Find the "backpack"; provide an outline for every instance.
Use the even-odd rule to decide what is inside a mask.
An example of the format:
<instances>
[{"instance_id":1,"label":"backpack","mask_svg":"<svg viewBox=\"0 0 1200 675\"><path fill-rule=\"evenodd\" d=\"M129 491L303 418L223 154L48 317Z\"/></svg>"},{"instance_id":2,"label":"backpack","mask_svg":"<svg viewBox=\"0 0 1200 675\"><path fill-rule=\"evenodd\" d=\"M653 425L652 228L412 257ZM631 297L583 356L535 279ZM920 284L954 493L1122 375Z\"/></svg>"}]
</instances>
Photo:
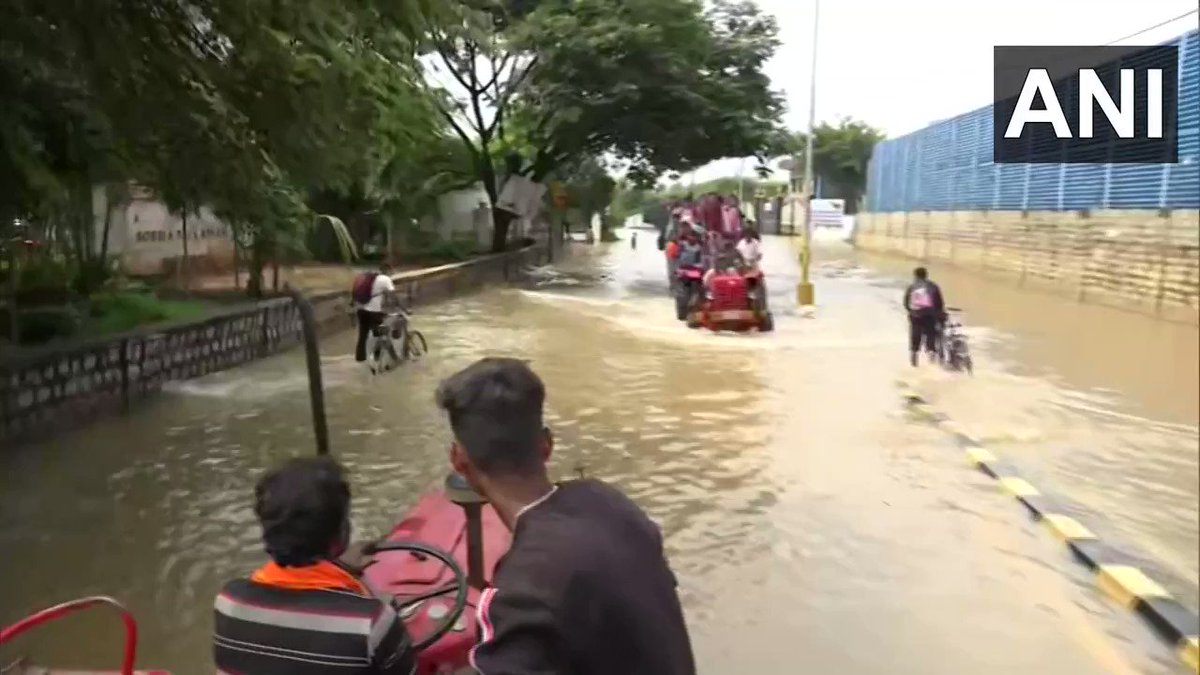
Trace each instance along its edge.
<instances>
[{"instance_id":1,"label":"backpack","mask_svg":"<svg viewBox=\"0 0 1200 675\"><path fill-rule=\"evenodd\" d=\"M914 312L932 309L934 305L932 294L927 284L920 284L915 286L910 290L909 297L909 310Z\"/></svg>"},{"instance_id":2,"label":"backpack","mask_svg":"<svg viewBox=\"0 0 1200 675\"><path fill-rule=\"evenodd\" d=\"M352 288L352 297L353 301L359 304L366 304L373 298L373 285L378 273L372 272L367 272L361 274L355 278Z\"/></svg>"}]
</instances>

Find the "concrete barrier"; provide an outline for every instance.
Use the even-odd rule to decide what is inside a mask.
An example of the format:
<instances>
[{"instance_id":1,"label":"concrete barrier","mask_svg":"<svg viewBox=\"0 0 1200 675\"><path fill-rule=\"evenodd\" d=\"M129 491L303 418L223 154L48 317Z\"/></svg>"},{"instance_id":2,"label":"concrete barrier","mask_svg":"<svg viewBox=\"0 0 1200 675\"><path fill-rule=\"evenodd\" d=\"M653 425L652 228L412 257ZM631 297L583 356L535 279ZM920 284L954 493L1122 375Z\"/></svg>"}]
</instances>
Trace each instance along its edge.
<instances>
[{"instance_id":1,"label":"concrete barrier","mask_svg":"<svg viewBox=\"0 0 1200 675\"><path fill-rule=\"evenodd\" d=\"M161 390L166 382L198 377L256 360L301 344L302 336L297 308L290 298L276 298L234 307L199 320L145 327L131 332L29 352L0 361L0 441L5 447L79 427L103 415L123 412ZM463 262L394 275L396 291L410 307L444 299L491 283L516 279L526 266L548 263L549 255L544 246L533 246L517 251L486 256ZM353 326L349 290L310 296L319 327L326 331Z\"/></svg>"},{"instance_id":2,"label":"concrete barrier","mask_svg":"<svg viewBox=\"0 0 1200 675\"><path fill-rule=\"evenodd\" d=\"M1200 323L1200 212L1193 210L1160 211L1112 210L1092 212L1020 212L1016 211L876 213L859 213L854 243L863 250L937 262L1012 280L1017 284L1075 296L1078 300L1116 306L1180 321Z\"/></svg>"}]
</instances>

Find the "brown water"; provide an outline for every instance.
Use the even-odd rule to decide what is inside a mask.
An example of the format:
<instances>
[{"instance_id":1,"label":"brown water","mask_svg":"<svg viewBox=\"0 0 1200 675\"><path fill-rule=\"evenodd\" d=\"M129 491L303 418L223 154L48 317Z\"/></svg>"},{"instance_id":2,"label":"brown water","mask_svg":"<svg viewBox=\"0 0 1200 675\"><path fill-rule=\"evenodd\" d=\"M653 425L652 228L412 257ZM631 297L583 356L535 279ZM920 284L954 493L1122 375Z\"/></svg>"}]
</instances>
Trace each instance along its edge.
<instances>
[{"instance_id":1,"label":"brown water","mask_svg":"<svg viewBox=\"0 0 1200 675\"><path fill-rule=\"evenodd\" d=\"M974 379L951 377L934 370L923 370L914 381L946 413L999 454L1017 464L1035 486L1069 500L1072 510L1111 542L1142 558L1146 567L1192 609L1200 605L1197 588L1200 575L1200 435L1200 329L1108 307L1086 304L949 268L932 267L931 273L943 287L949 305L964 308L963 319L984 357ZM898 277L906 273L913 263L865 256L858 261Z\"/></svg>"},{"instance_id":2,"label":"brown water","mask_svg":"<svg viewBox=\"0 0 1200 675\"><path fill-rule=\"evenodd\" d=\"M528 357L547 382L558 475L570 476L578 466L620 485L661 523L678 576L702 673L1174 673L1181 668L1132 616L1101 598L1069 556L988 479L967 469L942 434L903 415L895 381L908 376L894 283L857 267L845 251L817 272L820 312L814 320L795 315L795 263L787 241L771 241L766 254L778 330L767 336L717 336L687 330L671 318L660 255L653 247L597 246L579 255L539 288L495 291L422 310L416 320L432 345L429 359L372 381L348 357L351 335L326 340L323 357L333 450L354 472L356 529L378 534L444 473L445 426L431 400L436 381L479 356L504 353ZM293 353L183 384L126 418L101 423L78 435L0 456L0 544L6 573L0 583L0 622L62 599L101 591L127 601L143 621L143 664L167 666L181 673L211 672L209 637L212 593L228 577L244 573L263 560L247 499L258 471L279 458L313 451L302 354ZM1008 391L1014 411L1037 392L1072 391L992 331L980 334L975 381L949 382L928 374L921 383L975 411L975 391ZM117 625L107 616L74 619L18 646L67 667L117 657ZM1142 456L1155 497L1195 523L1196 496L1175 473L1196 468L1194 420L1190 438L1185 427L1162 427L1160 448ZM1112 479L1112 495L1088 507L1120 504L1116 518L1131 511L1130 455L1093 449L1084 486ZM1154 543L1196 574L1185 535L1132 521L1119 530ZM1122 403L1087 401L1112 423L1134 428ZM1052 453L1029 453L1029 461L1053 476L1063 469ZM989 374L1029 360L1019 375Z\"/></svg>"}]
</instances>

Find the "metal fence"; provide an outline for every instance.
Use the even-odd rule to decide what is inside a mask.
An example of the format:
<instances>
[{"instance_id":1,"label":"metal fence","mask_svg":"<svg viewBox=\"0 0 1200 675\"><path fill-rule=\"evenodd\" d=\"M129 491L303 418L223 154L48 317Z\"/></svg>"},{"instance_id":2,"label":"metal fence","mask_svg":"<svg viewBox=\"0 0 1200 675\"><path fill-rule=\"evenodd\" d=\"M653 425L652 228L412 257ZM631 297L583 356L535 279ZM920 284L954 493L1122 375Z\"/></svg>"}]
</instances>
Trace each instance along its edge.
<instances>
[{"instance_id":1,"label":"metal fence","mask_svg":"<svg viewBox=\"0 0 1200 675\"><path fill-rule=\"evenodd\" d=\"M1178 123L1178 164L996 164L992 162L993 117L991 105L876 145L868 169L867 210L873 212L955 211L1009 210L1020 211L1056 211L1114 209L1200 209L1200 31L1193 31L1166 43L1179 46Z\"/></svg>"}]
</instances>

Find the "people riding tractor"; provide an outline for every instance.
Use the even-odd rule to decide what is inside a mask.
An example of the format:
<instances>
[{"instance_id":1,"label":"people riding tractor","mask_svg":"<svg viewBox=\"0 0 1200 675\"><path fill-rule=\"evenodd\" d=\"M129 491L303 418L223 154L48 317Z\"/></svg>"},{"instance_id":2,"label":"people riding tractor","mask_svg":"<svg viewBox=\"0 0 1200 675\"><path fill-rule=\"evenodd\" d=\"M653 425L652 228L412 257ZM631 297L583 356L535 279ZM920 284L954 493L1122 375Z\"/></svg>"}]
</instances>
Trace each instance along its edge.
<instances>
[{"instance_id":1,"label":"people riding tractor","mask_svg":"<svg viewBox=\"0 0 1200 675\"><path fill-rule=\"evenodd\" d=\"M248 577L228 582L214 600L214 659L217 672L262 675L322 675L333 672L351 675L408 675L416 670L416 654L404 624L391 603L373 593L352 567L338 559L347 553L350 531L351 492L341 467L329 457L296 458L263 476L254 489L254 511L262 528L262 541L270 560Z\"/></svg>"},{"instance_id":2,"label":"people riding tractor","mask_svg":"<svg viewBox=\"0 0 1200 675\"><path fill-rule=\"evenodd\" d=\"M447 414L453 437L449 458L454 469L493 506L502 523L513 533L510 549L496 563L491 586L482 592L477 607L481 635L469 658L473 670L483 675L586 674L607 675L695 675L696 669L674 575L667 561L660 529L640 507L615 487L591 478L552 483L546 467L553 451L553 439L544 419L545 385L523 360L485 357L442 382L437 391L436 402Z\"/></svg>"},{"instance_id":3,"label":"people riding tractor","mask_svg":"<svg viewBox=\"0 0 1200 675\"><path fill-rule=\"evenodd\" d=\"M677 267L699 267L703 266L703 256L704 252L700 236L694 229L688 229L681 233L679 241L679 248L677 260Z\"/></svg>"},{"instance_id":4,"label":"people riding tractor","mask_svg":"<svg viewBox=\"0 0 1200 675\"><path fill-rule=\"evenodd\" d=\"M722 226L721 231L724 237L732 241L736 241L741 240L744 226L742 213L739 207L738 199L734 196L727 196L722 203Z\"/></svg>"},{"instance_id":5,"label":"people riding tractor","mask_svg":"<svg viewBox=\"0 0 1200 675\"><path fill-rule=\"evenodd\" d=\"M718 232L722 231L724 222L723 207L724 201L721 196L715 193L707 193L701 199L697 211L697 218L703 225L706 231Z\"/></svg>"},{"instance_id":6,"label":"people riding tractor","mask_svg":"<svg viewBox=\"0 0 1200 675\"><path fill-rule=\"evenodd\" d=\"M743 228L741 240L737 243L736 248L742 259L744 267L754 270L758 270L762 257L761 238L757 231L752 227Z\"/></svg>"},{"instance_id":7,"label":"people riding tractor","mask_svg":"<svg viewBox=\"0 0 1200 675\"><path fill-rule=\"evenodd\" d=\"M703 285L706 291L711 288L712 279L719 274L741 274L742 260L733 243L717 235L718 238L714 245L716 250L712 264L703 276Z\"/></svg>"},{"instance_id":8,"label":"people riding tractor","mask_svg":"<svg viewBox=\"0 0 1200 675\"><path fill-rule=\"evenodd\" d=\"M671 294L675 293L678 260L680 251L680 244L678 240L674 238L666 242L665 253L667 262L668 280L668 287Z\"/></svg>"}]
</instances>

